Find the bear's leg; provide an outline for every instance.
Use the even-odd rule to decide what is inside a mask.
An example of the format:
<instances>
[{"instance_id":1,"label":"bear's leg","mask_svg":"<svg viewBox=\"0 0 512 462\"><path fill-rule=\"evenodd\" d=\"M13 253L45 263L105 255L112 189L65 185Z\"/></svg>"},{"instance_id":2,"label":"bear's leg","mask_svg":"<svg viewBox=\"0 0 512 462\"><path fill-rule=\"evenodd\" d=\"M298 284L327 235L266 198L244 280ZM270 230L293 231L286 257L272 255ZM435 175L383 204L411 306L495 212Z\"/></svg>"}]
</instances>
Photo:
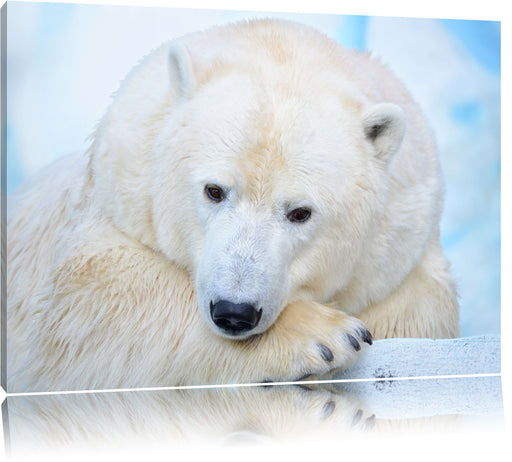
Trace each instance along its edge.
<instances>
[{"instance_id":1,"label":"bear's leg","mask_svg":"<svg viewBox=\"0 0 512 462\"><path fill-rule=\"evenodd\" d=\"M403 337L451 338L459 336L459 318L457 296L455 286L449 271L449 265L438 241L431 244L421 261L394 292L383 301L372 305L358 316L368 327L375 339Z\"/></svg>"},{"instance_id":2,"label":"bear's leg","mask_svg":"<svg viewBox=\"0 0 512 462\"><path fill-rule=\"evenodd\" d=\"M361 321L329 307L311 302L299 302L288 305L274 324L264 333L241 341L224 338L213 332L200 315L192 283L188 274L166 259L148 249L121 245L90 254L86 249L66 261L55 273L56 280L52 295L45 302L45 307L37 322L37 360L33 362L35 382L31 385L37 390L52 389L112 388L232 383L258 383L270 381L294 381L310 375L319 375L352 363L371 341L371 336Z\"/></svg>"},{"instance_id":3,"label":"bear's leg","mask_svg":"<svg viewBox=\"0 0 512 462\"><path fill-rule=\"evenodd\" d=\"M372 337L362 322L335 309L313 302L296 302L287 306L274 324L264 333L242 341L223 338L214 333L202 320L189 333L185 332L176 358L179 364L176 370L186 374L180 379L179 383L256 383L280 381L297 381L311 376L318 377L335 369L344 368L353 363L372 341Z\"/></svg>"}]
</instances>

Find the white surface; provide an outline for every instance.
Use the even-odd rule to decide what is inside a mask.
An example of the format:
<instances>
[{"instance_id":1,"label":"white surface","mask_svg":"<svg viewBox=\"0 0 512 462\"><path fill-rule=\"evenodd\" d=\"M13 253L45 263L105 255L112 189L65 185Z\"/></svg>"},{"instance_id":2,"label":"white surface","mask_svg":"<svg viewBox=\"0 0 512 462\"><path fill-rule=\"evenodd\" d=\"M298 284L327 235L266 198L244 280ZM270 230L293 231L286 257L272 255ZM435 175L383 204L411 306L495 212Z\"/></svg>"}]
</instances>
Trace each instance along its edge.
<instances>
[{"instance_id":1,"label":"white surface","mask_svg":"<svg viewBox=\"0 0 512 462\"><path fill-rule=\"evenodd\" d=\"M501 364L501 344L499 336L481 336L449 340L411 339L393 339L376 341L362 360L344 373L336 375L335 379L356 379L373 377L382 380L375 382L362 382L338 385L339 388L363 400L378 417L400 419L439 415L461 414L466 415L496 415L502 413L502 400L501 377L493 374L500 374ZM435 377L416 380L401 380L410 377ZM448 376L465 376L477 373L478 377L445 377Z\"/></svg>"}]
</instances>

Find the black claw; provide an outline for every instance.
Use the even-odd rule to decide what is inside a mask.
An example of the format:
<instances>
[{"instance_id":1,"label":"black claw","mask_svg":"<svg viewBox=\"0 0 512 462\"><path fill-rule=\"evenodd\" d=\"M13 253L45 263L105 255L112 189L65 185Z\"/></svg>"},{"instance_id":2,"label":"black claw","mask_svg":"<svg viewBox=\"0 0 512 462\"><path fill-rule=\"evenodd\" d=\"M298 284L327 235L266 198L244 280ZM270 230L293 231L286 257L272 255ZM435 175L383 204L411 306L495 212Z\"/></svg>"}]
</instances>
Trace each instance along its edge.
<instances>
[{"instance_id":1,"label":"black claw","mask_svg":"<svg viewBox=\"0 0 512 462\"><path fill-rule=\"evenodd\" d=\"M306 385L298 384L294 384L294 386L300 389L308 392L312 392L314 390Z\"/></svg>"},{"instance_id":2,"label":"black claw","mask_svg":"<svg viewBox=\"0 0 512 462\"><path fill-rule=\"evenodd\" d=\"M354 416L352 422L352 426L356 426L359 421L361 420L363 413L361 409L360 408Z\"/></svg>"},{"instance_id":3,"label":"black claw","mask_svg":"<svg viewBox=\"0 0 512 462\"><path fill-rule=\"evenodd\" d=\"M326 403L325 404L322 411L322 417L323 419L327 419L334 411L336 407L336 405L334 401L331 400Z\"/></svg>"},{"instance_id":4,"label":"black claw","mask_svg":"<svg viewBox=\"0 0 512 462\"><path fill-rule=\"evenodd\" d=\"M375 414L373 414L368 418L366 420L364 426L365 426L365 430L370 430L374 427L376 422L376 418Z\"/></svg>"},{"instance_id":5,"label":"black claw","mask_svg":"<svg viewBox=\"0 0 512 462\"><path fill-rule=\"evenodd\" d=\"M370 345L372 345L373 341L371 333L366 329L360 331L362 339L364 342Z\"/></svg>"},{"instance_id":6,"label":"black claw","mask_svg":"<svg viewBox=\"0 0 512 462\"><path fill-rule=\"evenodd\" d=\"M322 344L318 344L322 358L326 361L329 362L333 361L334 357L333 353L332 352L328 347Z\"/></svg>"},{"instance_id":7,"label":"black claw","mask_svg":"<svg viewBox=\"0 0 512 462\"><path fill-rule=\"evenodd\" d=\"M359 343L356 338L352 335L347 333L346 335L354 349L357 351L358 351L362 348L361 347Z\"/></svg>"}]
</instances>

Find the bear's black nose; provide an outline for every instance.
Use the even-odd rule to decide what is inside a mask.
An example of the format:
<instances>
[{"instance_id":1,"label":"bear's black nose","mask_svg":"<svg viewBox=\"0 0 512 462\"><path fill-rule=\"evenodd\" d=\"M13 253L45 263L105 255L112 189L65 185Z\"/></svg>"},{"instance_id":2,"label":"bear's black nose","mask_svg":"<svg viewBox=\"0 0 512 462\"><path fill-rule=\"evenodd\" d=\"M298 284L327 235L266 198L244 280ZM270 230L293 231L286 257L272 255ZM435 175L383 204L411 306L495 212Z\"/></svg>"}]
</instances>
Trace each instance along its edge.
<instances>
[{"instance_id":1,"label":"bear's black nose","mask_svg":"<svg viewBox=\"0 0 512 462\"><path fill-rule=\"evenodd\" d=\"M262 312L261 308L259 311L250 303L242 303L238 304L225 300L221 300L215 303L210 302L210 312L213 322L220 328L229 334L236 335L250 330L256 327L260 320Z\"/></svg>"}]
</instances>

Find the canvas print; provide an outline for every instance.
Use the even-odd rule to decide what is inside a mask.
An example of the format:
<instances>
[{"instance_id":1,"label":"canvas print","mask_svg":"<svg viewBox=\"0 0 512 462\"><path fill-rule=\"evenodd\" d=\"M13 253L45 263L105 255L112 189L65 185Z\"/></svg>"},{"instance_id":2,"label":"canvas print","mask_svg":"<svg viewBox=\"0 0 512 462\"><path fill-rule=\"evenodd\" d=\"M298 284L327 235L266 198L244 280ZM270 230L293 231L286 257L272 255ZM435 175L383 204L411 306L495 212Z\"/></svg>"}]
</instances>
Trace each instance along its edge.
<instances>
[{"instance_id":1,"label":"canvas print","mask_svg":"<svg viewBox=\"0 0 512 462\"><path fill-rule=\"evenodd\" d=\"M447 371L460 372L438 346L463 337L493 350L494 364L499 364L500 260L500 23L416 19L47 4L7 3L6 204L6 292L2 302L5 349L2 385L10 392L21 392L286 382L336 379L389 342L396 347L387 359L407 363L408 339L425 339Z\"/></svg>"}]
</instances>

